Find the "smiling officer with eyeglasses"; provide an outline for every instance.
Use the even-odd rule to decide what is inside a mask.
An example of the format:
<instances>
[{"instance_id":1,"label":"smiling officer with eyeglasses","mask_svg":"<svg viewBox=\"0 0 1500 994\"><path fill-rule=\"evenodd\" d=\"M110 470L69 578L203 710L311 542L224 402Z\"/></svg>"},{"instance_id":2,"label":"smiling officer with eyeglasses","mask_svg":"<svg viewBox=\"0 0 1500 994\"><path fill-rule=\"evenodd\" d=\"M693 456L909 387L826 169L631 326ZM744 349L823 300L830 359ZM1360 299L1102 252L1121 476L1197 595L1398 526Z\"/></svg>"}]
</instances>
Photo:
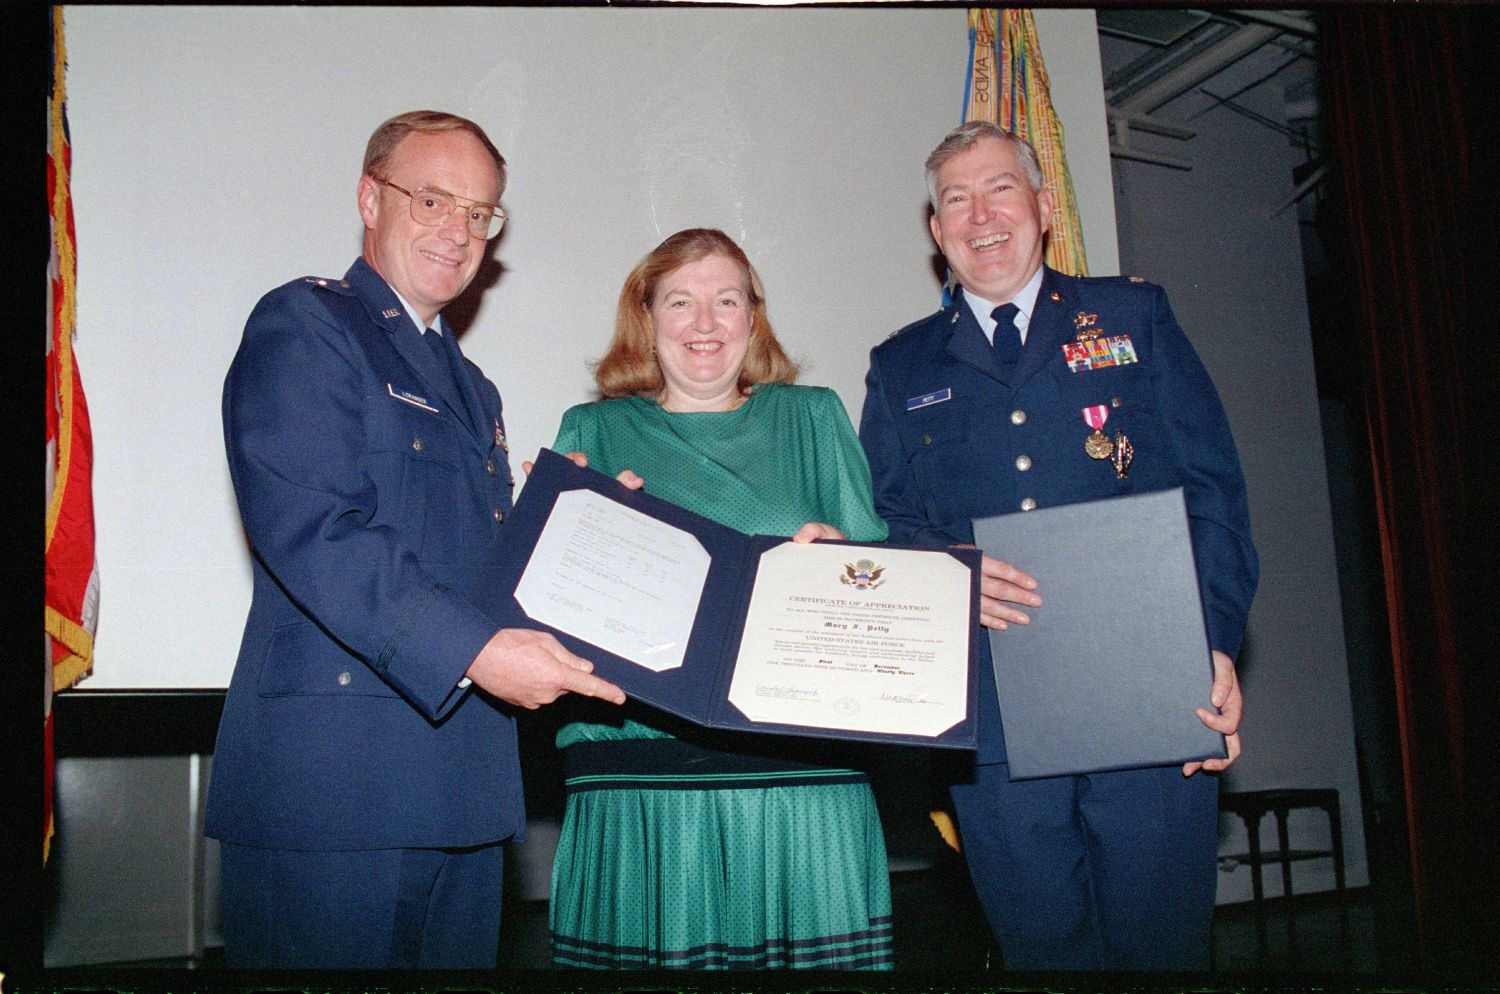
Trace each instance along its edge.
<instances>
[{"instance_id":1,"label":"smiling officer with eyeglasses","mask_svg":"<svg viewBox=\"0 0 1500 994\"><path fill-rule=\"evenodd\" d=\"M461 352L440 312L469 286L503 223L504 159L476 123L450 114L417 110L388 120L370 138L357 193L364 250L342 279L307 277L270 291L253 310L224 386L223 421L231 476L253 559L253 599L221 722L207 806L206 834L221 840L225 964L234 968L490 968L498 948L503 842L525 823L511 707L536 708L570 692L620 703L625 696L546 633L497 627L463 596L502 533L513 487L497 389Z\"/></svg>"}]
</instances>

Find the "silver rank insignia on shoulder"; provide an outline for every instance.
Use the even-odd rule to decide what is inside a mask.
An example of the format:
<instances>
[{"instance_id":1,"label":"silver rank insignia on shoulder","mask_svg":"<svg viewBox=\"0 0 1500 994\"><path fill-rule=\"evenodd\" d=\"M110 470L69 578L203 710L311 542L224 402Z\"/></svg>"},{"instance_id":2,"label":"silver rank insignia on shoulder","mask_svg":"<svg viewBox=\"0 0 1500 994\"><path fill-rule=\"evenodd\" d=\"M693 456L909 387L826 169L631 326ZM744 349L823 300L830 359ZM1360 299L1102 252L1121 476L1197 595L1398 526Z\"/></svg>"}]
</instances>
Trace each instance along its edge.
<instances>
[{"instance_id":1,"label":"silver rank insignia on shoulder","mask_svg":"<svg viewBox=\"0 0 1500 994\"><path fill-rule=\"evenodd\" d=\"M396 308L387 308L381 312L381 317L388 319L396 317L401 312Z\"/></svg>"}]
</instances>

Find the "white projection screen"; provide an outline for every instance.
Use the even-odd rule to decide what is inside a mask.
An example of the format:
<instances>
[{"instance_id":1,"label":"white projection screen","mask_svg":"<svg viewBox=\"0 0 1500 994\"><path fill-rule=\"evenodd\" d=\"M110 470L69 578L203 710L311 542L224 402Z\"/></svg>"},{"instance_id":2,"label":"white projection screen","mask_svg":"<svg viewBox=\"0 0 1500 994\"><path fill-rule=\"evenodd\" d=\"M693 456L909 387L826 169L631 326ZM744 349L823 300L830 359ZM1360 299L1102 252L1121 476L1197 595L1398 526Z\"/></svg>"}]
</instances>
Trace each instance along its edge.
<instances>
[{"instance_id":1,"label":"white projection screen","mask_svg":"<svg viewBox=\"0 0 1500 994\"><path fill-rule=\"evenodd\" d=\"M964 8L382 8L65 7L78 257L78 359L93 417L101 606L92 689L224 688L230 676L250 595L249 559L223 458L221 383L252 305L268 289L302 275L340 276L360 250L355 188L365 141L381 120L408 109L441 108L476 119L511 162L505 205L512 218L464 305L474 314L461 344L502 390L514 470L552 440L564 408L594 396L586 362L603 350L625 272L664 236L687 226L718 226L742 243L766 282L771 319L810 383L833 387L857 421L869 347L937 306L939 287L926 225L922 161L939 138L960 120L968 46ZM1093 273L1118 273L1104 106L1093 11L1037 10L1036 17L1068 148Z\"/></svg>"}]
</instances>

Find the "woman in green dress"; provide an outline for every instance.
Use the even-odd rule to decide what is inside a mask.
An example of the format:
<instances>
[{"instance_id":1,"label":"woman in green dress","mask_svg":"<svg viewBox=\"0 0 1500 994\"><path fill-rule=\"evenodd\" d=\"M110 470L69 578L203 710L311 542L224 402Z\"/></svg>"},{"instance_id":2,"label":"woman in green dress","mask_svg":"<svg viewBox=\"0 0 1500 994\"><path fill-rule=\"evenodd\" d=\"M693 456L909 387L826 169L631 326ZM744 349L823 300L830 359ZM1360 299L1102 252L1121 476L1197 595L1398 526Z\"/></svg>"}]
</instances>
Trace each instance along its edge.
<instances>
[{"instance_id":1,"label":"woman in green dress","mask_svg":"<svg viewBox=\"0 0 1500 994\"><path fill-rule=\"evenodd\" d=\"M640 705L591 710L581 701L575 719L558 732L569 790L551 886L550 923L555 964L568 967L727 969L889 969L892 965L891 901L885 847L871 788L850 750L810 739L707 732ZM842 403L830 389L792 385L797 371L772 333L760 280L739 246L718 230L690 229L671 236L634 267L621 292L613 341L594 373L604 399L566 411L553 449L584 455L591 467L614 476L633 469L650 492L742 532L879 542L888 531L873 509L869 469Z\"/></svg>"}]
</instances>

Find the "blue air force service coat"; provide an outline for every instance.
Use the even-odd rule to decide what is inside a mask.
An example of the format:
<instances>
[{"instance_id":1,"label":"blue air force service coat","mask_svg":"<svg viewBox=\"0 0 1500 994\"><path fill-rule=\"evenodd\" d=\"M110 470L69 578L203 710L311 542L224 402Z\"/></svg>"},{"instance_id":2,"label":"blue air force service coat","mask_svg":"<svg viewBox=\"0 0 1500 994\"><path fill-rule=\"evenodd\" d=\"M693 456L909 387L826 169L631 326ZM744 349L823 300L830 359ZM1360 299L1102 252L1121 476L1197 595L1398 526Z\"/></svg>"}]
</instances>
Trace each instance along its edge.
<instances>
[{"instance_id":1,"label":"blue air force service coat","mask_svg":"<svg viewBox=\"0 0 1500 994\"><path fill-rule=\"evenodd\" d=\"M877 509L890 525L892 543L941 546L972 541L972 519L1180 486L1185 493L1210 644L1234 657L1240 648L1259 567L1251 541L1245 484L1226 416L1211 380L1171 310L1163 288L1131 278L1076 278L1046 269L1023 352L1007 382L977 321L962 300L901 330L872 350L860 435L871 465ZM1083 412L1103 406L1106 436L1123 430L1135 453L1123 479L1108 460L1091 458L1083 443L1092 430ZM1004 756L990 680L982 680L979 762L1001 762ZM1080 332L1094 333L1095 345L1078 349ZM1037 577L1044 600L1047 577Z\"/></svg>"},{"instance_id":2,"label":"blue air force service coat","mask_svg":"<svg viewBox=\"0 0 1500 994\"><path fill-rule=\"evenodd\" d=\"M513 719L476 688L458 688L466 667L498 627L464 597L502 528L512 493L497 389L450 344L459 375L445 377L393 291L362 259L342 279L300 279L268 293L253 311L225 384L222 413L231 477L253 561L253 597L220 728L207 805L207 835L243 845L302 850L456 847L491 843L513 835L524 823Z\"/></svg>"}]
</instances>

